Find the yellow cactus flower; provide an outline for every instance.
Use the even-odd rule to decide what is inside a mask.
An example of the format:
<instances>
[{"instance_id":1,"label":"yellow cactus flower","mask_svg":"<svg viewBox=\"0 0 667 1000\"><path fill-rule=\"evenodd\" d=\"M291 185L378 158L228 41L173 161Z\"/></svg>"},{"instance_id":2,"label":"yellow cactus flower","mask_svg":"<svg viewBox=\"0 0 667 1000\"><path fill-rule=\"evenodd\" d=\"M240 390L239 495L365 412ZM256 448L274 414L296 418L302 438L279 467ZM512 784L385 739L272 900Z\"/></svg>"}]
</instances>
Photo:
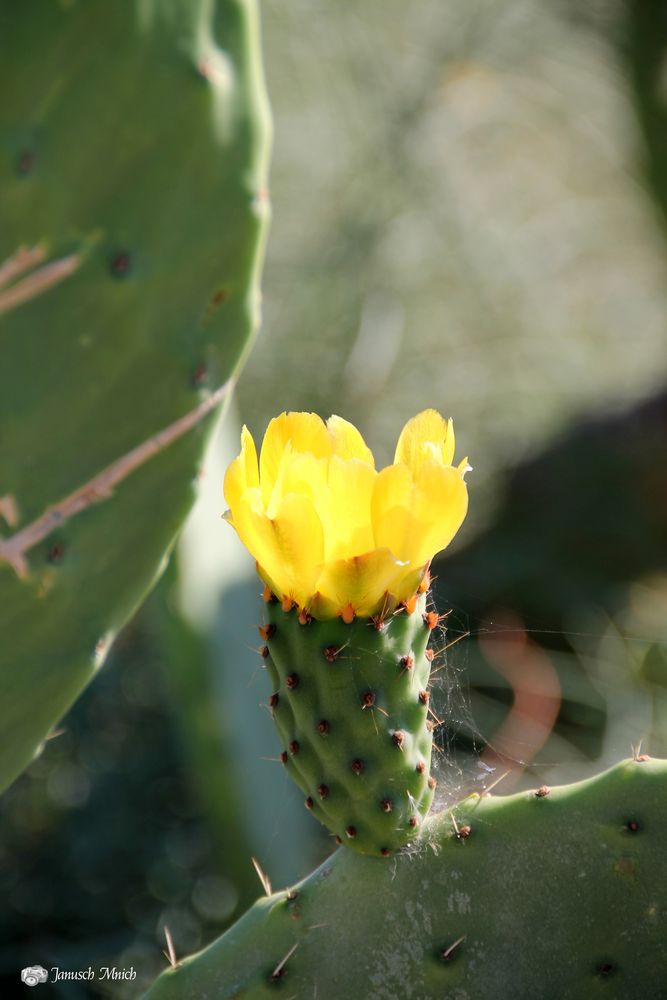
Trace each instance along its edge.
<instances>
[{"instance_id":1,"label":"yellow cactus flower","mask_svg":"<svg viewBox=\"0 0 667 1000\"><path fill-rule=\"evenodd\" d=\"M224 490L229 509L225 515L257 562L257 570L273 594L282 599L286 608L295 605L317 619L381 615L412 598L419 588L434 554L448 545L459 528L467 512L466 459L453 467L455 441L452 420L445 421L438 412L429 408L408 421L400 435L393 464L376 472L373 456L356 427L336 415L325 422L314 413L283 413L269 423L258 459L253 436L243 427L240 455L231 462L225 477Z\"/></svg>"}]
</instances>

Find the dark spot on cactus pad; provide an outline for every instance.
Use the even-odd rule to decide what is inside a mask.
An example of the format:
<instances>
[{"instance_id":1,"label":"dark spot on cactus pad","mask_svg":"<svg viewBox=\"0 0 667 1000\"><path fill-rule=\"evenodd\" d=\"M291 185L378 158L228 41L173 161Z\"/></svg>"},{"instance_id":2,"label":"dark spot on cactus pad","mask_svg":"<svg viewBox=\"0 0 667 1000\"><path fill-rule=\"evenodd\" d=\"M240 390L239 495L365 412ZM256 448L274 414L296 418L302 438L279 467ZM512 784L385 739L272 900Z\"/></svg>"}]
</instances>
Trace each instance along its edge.
<instances>
[{"instance_id":1,"label":"dark spot on cactus pad","mask_svg":"<svg viewBox=\"0 0 667 1000\"><path fill-rule=\"evenodd\" d=\"M635 819L630 819L625 825L628 832L634 833L638 832L641 828L639 822Z\"/></svg>"},{"instance_id":2,"label":"dark spot on cactus pad","mask_svg":"<svg viewBox=\"0 0 667 1000\"><path fill-rule=\"evenodd\" d=\"M427 690L422 690L419 694L419 701L424 705L428 705L430 698L430 694Z\"/></svg>"},{"instance_id":3,"label":"dark spot on cactus pad","mask_svg":"<svg viewBox=\"0 0 667 1000\"><path fill-rule=\"evenodd\" d=\"M299 682L299 675L294 672L286 676L285 682L288 689L293 690L298 686Z\"/></svg>"},{"instance_id":4,"label":"dark spot on cactus pad","mask_svg":"<svg viewBox=\"0 0 667 1000\"><path fill-rule=\"evenodd\" d=\"M329 794L329 787L325 784L320 784L317 791L320 799L325 799Z\"/></svg>"},{"instance_id":5,"label":"dark spot on cactus pad","mask_svg":"<svg viewBox=\"0 0 667 1000\"><path fill-rule=\"evenodd\" d=\"M418 826L419 824L419 817L416 815L412 815L409 819L409 825L414 828Z\"/></svg>"},{"instance_id":6,"label":"dark spot on cactus pad","mask_svg":"<svg viewBox=\"0 0 667 1000\"><path fill-rule=\"evenodd\" d=\"M304 804L305 806L308 810L312 810L314 803L312 797L308 796L305 800Z\"/></svg>"},{"instance_id":7,"label":"dark spot on cactus pad","mask_svg":"<svg viewBox=\"0 0 667 1000\"><path fill-rule=\"evenodd\" d=\"M424 654L428 661L431 662L433 661L435 655L433 650L427 649Z\"/></svg>"},{"instance_id":8,"label":"dark spot on cactus pad","mask_svg":"<svg viewBox=\"0 0 667 1000\"><path fill-rule=\"evenodd\" d=\"M611 961L602 961L596 967L596 971L597 975L603 978L607 978L618 971L616 966Z\"/></svg>"},{"instance_id":9,"label":"dark spot on cactus pad","mask_svg":"<svg viewBox=\"0 0 667 1000\"><path fill-rule=\"evenodd\" d=\"M202 362L197 365L192 374L192 382L195 387L200 387L206 383L208 375L207 365Z\"/></svg>"},{"instance_id":10,"label":"dark spot on cactus pad","mask_svg":"<svg viewBox=\"0 0 667 1000\"><path fill-rule=\"evenodd\" d=\"M436 780L433 776L429 776L428 781L428 787L431 789L435 789L437 785L437 781Z\"/></svg>"},{"instance_id":11,"label":"dark spot on cactus pad","mask_svg":"<svg viewBox=\"0 0 667 1000\"><path fill-rule=\"evenodd\" d=\"M291 755L294 756L298 754L300 749L300 744L296 739L290 742L288 749Z\"/></svg>"},{"instance_id":12,"label":"dark spot on cactus pad","mask_svg":"<svg viewBox=\"0 0 667 1000\"><path fill-rule=\"evenodd\" d=\"M289 757L288 759L288 754L286 751L282 751L280 755L280 759L283 764L287 764Z\"/></svg>"},{"instance_id":13,"label":"dark spot on cactus pad","mask_svg":"<svg viewBox=\"0 0 667 1000\"><path fill-rule=\"evenodd\" d=\"M263 645L259 650L261 657L265 659L268 658L270 651L269 652L269 647L267 645Z\"/></svg>"},{"instance_id":14,"label":"dark spot on cactus pad","mask_svg":"<svg viewBox=\"0 0 667 1000\"><path fill-rule=\"evenodd\" d=\"M340 650L338 647L331 645L324 648L324 655L326 660L330 663L335 662L338 657Z\"/></svg>"},{"instance_id":15,"label":"dark spot on cactus pad","mask_svg":"<svg viewBox=\"0 0 667 1000\"><path fill-rule=\"evenodd\" d=\"M357 836L357 832L356 828L352 825L346 827L346 834L349 839L353 839Z\"/></svg>"},{"instance_id":16,"label":"dark spot on cactus pad","mask_svg":"<svg viewBox=\"0 0 667 1000\"><path fill-rule=\"evenodd\" d=\"M25 177L32 173L35 161L35 155L32 151L24 150L19 155L17 159L17 171L20 176Z\"/></svg>"},{"instance_id":17,"label":"dark spot on cactus pad","mask_svg":"<svg viewBox=\"0 0 667 1000\"><path fill-rule=\"evenodd\" d=\"M268 642L268 641L276 632L276 628L275 624L271 623L266 625L259 625L258 627L259 633L261 638Z\"/></svg>"},{"instance_id":18,"label":"dark spot on cactus pad","mask_svg":"<svg viewBox=\"0 0 667 1000\"><path fill-rule=\"evenodd\" d=\"M219 288L212 297L211 302L211 306L215 307L219 306L223 302L224 302L227 296L227 291L223 288Z\"/></svg>"},{"instance_id":19,"label":"dark spot on cactus pad","mask_svg":"<svg viewBox=\"0 0 667 1000\"><path fill-rule=\"evenodd\" d=\"M383 812L390 813L393 809L393 804L392 800L388 798L385 798L380 801L380 806Z\"/></svg>"},{"instance_id":20,"label":"dark spot on cactus pad","mask_svg":"<svg viewBox=\"0 0 667 1000\"><path fill-rule=\"evenodd\" d=\"M417 773L421 774L425 773L426 769L426 765L424 761L419 761L414 769L418 772Z\"/></svg>"},{"instance_id":21,"label":"dark spot on cactus pad","mask_svg":"<svg viewBox=\"0 0 667 1000\"><path fill-rule=\"evenodd\" d=\"M363 709L371 707L375 704L376 697L374 693L369 690L362 695L361 702Z\"/></svg>"},{"instance_id":22,"label":"dark spot on cactus pad","mask_svg":"<svg viewBox=\"0 0 667 1000\"><path fill-rule=\"evenodd\" d=\"M329 732L330 728L330 724L327 720L321 719L317 724L316 729L319 735L325 735Z\"/></svg>"},{"instance_id":23,"label":"dark spot on cactus pad","mask_svg":"<svg viewBox=\"0 0 667 1000\"><path fill-rule=\"evenodd\" d=\"M52 564L57 564L62 562L65 552L64 543L57 541L50 546L47 557L49 562Z\"/></svg>"},{"instance_id":24,"label":"dark spot on cactus pad","mask_svg":"<svg viewBox=\"0 0 667 1000\"><path fill-rule=\"evenodd\" d=\"M385 847L381 847L380 852L381 856L386 857L390 856L391 852L389 848Z\"/></svg>"},{"instance_id":25,"label":"dark spot on cactus pad","mask_svg":"<svg viewBox=\"0 0 667 1000\"><path fill-rule=\"evenodd\" d=\"M543 798L549 795L551 789L546 785L541 785L535 792L535 798Z\"/></svg>"},{"instance_id":26,"label":"dark spot on cactus pad","mask_svg":"<svg viewBox=\"0 0 667 1000\"><path fill-rule=\"evenodd\" d=\"M287 892L286 898L288 902L294 902L297 898L299 894L297 890L292 889Z\"/></svg>"},{"instance_id":27,"label":"dark spot on cactus pad","mask_svg":"<svg viewBox=\"0 0 667 1000\"><path fill-rule=\"evenodd\" d=\"M269 698L269 706L274 709L279 703L279 693L276 692L271 694Z\"/></svg>"},{"instance_id":28,"label":"dark spot on cactus pad","mask_svg":"<svg viewBox=\"0 0 667 1000\"><path fill-rule=\"evenodd\" d=\"M404 731L400 730L395 730L392 734L392 740L395 745L398 749L403 750L404 745L405 741L405 735Z\"/></svg>"},{"instance_id":29,"label":"dark spot on cactus pad","mask_svg":"<svg viewBox=\"0 0 667 1000\"><path fill-rule=\"evenodd\" d=\"M364 765L361 759L354 759L351 764L351 769L356 775L360 775L364 769Z\"/></svg>"},{"instance_id":30,"label":"dark spot on cactus pad","mask_svg":"<svg viewBox=\"0 0 667 1000\"><path fill-rule=\"evenodd\" d=\"M130 270L131 264L131 259L129 253L126 251L116 251L111 258L111 270L114 275L119 278L127 276Z\"/></svg>"},{"instance_id":31,"label":"dark spot on cactus pad","mask_svg":"<svg viewBox=\"0 0 667 1000\"><path fill-rule=\"evenodd\" d=\"M456 835L459 840L465 840L469 838L472 831L470 825L463 825L456 830Z\"/></svg>"},{"instance_id":32,"label":"dark spot on cactus pad","mask_svg":"<svg viewBox=\"0 0 667 1000\"><path fill-rule=\"evenodd\" d=\"M400 666L403 671L408 671L412 669L414 665L414 659L411 654L407 654L402 656L400 660Z\"/></svg>"}]
</instances>

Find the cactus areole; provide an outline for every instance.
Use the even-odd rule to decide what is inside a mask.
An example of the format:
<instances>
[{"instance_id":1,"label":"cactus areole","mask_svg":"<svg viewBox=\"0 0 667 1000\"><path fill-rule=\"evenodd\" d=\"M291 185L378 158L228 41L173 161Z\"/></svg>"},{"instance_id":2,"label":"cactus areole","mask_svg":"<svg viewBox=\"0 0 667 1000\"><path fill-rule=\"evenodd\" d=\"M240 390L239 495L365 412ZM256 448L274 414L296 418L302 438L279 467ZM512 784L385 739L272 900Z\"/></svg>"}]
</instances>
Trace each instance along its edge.
<instances>
[{"instance_id":1,"label":"cactus areole","mask_svg":"<svg viewBox=\"0 0 667 1000\"><path fill-rule=\"evenodd\" d=\"M231 464L225 477L226 517L256 560L264 584L265 622L260 625L261 654L273 688L269 703L282 744L281 761L305 795L305 807L332 831L337 841L364 853L387 857L413 840L431 804L436 783L430 774L433 723L429 720L430 633L439 621L436 611L427 610L430 562L435 553L451 542L467 511L466 458L455 467L453 423L428 409L408 422L400 435L393 465L376 472L373 456L356 427L335 415L326 422L310 413L284 413L269 423L258 459L252 435L243 428L241 453Z\"/></svg>"}]
</instances>

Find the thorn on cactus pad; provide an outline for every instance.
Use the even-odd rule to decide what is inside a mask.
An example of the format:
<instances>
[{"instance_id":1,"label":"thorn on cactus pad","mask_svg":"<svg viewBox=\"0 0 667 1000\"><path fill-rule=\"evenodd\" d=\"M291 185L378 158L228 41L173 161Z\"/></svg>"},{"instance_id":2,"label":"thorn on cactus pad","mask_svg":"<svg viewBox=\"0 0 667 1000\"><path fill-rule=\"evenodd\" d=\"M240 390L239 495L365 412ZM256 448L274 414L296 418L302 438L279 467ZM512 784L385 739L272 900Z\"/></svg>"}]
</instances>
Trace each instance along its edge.
<instances>
[{"instance_id":1,"label":"thorn on cactus pad","mask_svg":"<svg viewBox=\"0 0 667 1000\"><path fill-rule=\"evenodd\" d=\"M286 676L285 683L289 690L294 690L299 684L299 675L295 672L294 672Z\"/></svg>"},{"instance_id":2,"label":"thorn on cactus pad","mask_svg":"<svg viewBox=\"0 0 667 1000\"><path fill-rule=\"evenodd\" d=\"M456 830L456 835L459 840L467 840L470 836L472 831L470 825L464 825Z\"/></svg>"},{"instance_id":3,"label":"thorn on cactus pad","mask_svg":"<svg viewBox=\"0 0 667 1000\"><path fill-rule=\"evenodd\" d=\"M322 799L326 799L329 794L329 787L325 784L320 784L318 787L318 796Z\"/></svg>"},{"instance_id":4,"label":"thorn on cactus pad","mask_svg":"<svg viewBox=\"0 0 667 1000\"><path fill-rule=\"evenodd\" d=\"M271 973L270 979L275 982L283 977L285 973L285 966L298 947L298 943L296 943L285 955Z\"/></svg>"},{"instance_id":5,"label":"thorn on cactus pad","mask_svg":"<svg viewBox=\"0 0 667 1000\"><path fill-rule=\"evenodd\" d=\"M438 624L439 620L437 612L433 611L425 612L422 617L425 625L430 631L434 629Z\"/></svg>"},{"instance_id":6,"label":"thorn on cactus pad","mask_svg":"<svg viewBox=\"0 0 667 1000\"><path fill-rule=\"evenodd\" d=\"M380 807L384 813L388 813L392 812L393 808L393 804L392 800L388 798L385 798L380 801Z\"/></svg>"},{"instance_id":7,"label":"thorn on cactus pad","mask_svg":"<svg viewBox=\"0 0 667 1000\"><path fill-rule=\"evenodd\" d=\"M597 975L603 978L607 978L613 974L617 971L617 967L613 963L608 961L600 962L596 967L596 971Z\"/></svg>"},{"instance_id":8,"label":"thorn on cactus pad","mask_svg":"<svg viewBox=\"0 0 667 1000\"><path fill-rule=\"evenodd\" d=\"M206 383L208 376L208 370L206 364L202 362L203 363L198 364L194 370L192 376L192 384L196 387L200 387Z\"/></svg>"},{"instance_id":9,"label":"thorn on cactus pad","mask_svg":"<svg viewBox=\"0 0 667 1000\"><path fill-rule=\"evenodd\" d=\"M277 599L273 593L268 585L265 585L262 592L262 597L265 603L276 603Z\"/></svg>"},{"instance_id":10,"label":"thorn on cactus pad","mask_svg":"<svg viewBox=\"0 0 667 1000\"><path fill-rule=\"evenodd\" d=\"M17 159L17 172L20 176L25 177L32 173L35 162L35 155L32 151L24 150L19 155Z\"/></svg>"},{"instance_id":11,"label":"thorn on cactus pad","mask_svg":"<svg viewBox=\"0 0 667 1000\"><path fill-rule=\"evenodd\" d=\"M466 935L463 935L441 951L440 956L444 962L450 961L455 951L466 939Z\"/></svg>"},{"instance_id":12,"label":"thorn on cactus pad","mask_svg":"<svg viewBox=\"0 0 667 1000\"><path fill-rule=\"evenodd\" d=\"M305 800L304 804L307 810L312 810L314 805L314 800L309 795Z\"/></svg>"},{"instance_id":13,"label":"thorn on cactus pad","mask_svg":"<svg viewBox=\"0 0 667 1000\"><path fill-rule=\"evenodd\" d=\"M289 757L288 758L288 753L286 751L282 751L280 755L280 759L282 764L287 764Z\"/></svg>"},{"instance_id":14,"label":"thorn on cactus pad","mask_svg":"<svg viewBox=\"0 0 667 1000\"><path fill-rule=\"evenodd\" d=\"M424 761L419 761L416 766L415 769L419 774L424 774L426 770L426 765Z\"/></svg>"},{"instance_id":15,"label":"thorn on cactus pad","mask_svg":"<svg viewBox=\"0 0 667 1000\"><path fill-rule=\"evenodd\" d=\"M400 664L402 671L410 671L414 666L414 659L411 654L407 654L402 656L400 660Z\"/></svg>"},{"instance_id":16,"label":"thorn on cactus pad","mask_svg":"<svg viewBox=\"0 0 667 1000\"><path fill-rule=\"evenodd\" d=\"M382 615L376 615L371 618L371 622L374 628L377 632L381 632L385 629L387 625L386 621Z\"/></svg>"},{"instance_id":17,"label":"thorn on cactus pad","mask_svg":"<svg viewBox=\"0 0 667 1000\"><path fill-rule=\"evenodd\" d=\"M284 595L281 602L281 606L284 613L289 613L294 605L292 598L287 595Z\"/></svg>"},{"instance_id":18,"label":"thorn on cactus pad","mask_svg":"<svg viewBox=\"0 0 667 1000\"><path fill-rule=\"evenodd\" d=\"M427 783L429 788L433 790L437 787L437 783L436 779L432 776L429 776L428 781Z\"/></svg>"},{"instance_id":19,"label":"thorn on cactus pad","mask_svg":"<svg viewBox=\"0 0 667 1000\"><path fill-rule=\"evenodd\" d=\"M296 740L292 740L290 743L288 748L291 755L294 756L298 754L300 749L300 743Z\"/></svg>"},{"instance_id":20,"label":"thorn on cactus pad","mask_svg":"<svg viewBox=\"0 0 667 1000\"><path fill-rule=\"evenodd\" d=\"M409 826L413 828L416 828L419 824L419 817L416 815L412 815L409 819Z\"/></svg>"},{"instance_id":21,"label":"thorn on cactus pad","mask_svg":"<svg viewBox=\"0 0 667 1000\"><path fill-rule=\"evenodd\" d=\"M299 894L297 890L292 889L287 892L286 899L289 902L294 902L297 898Z\"/></svg>"},{"instance_id":22,"label":"thorn on cactus pad","mask_svg":"<svg viewBox=\"0 0 667 1000\"><path fill-rule=\"evenodd\" d=\"M418 589L418 593L425 593L429 590L431 583L431 576L430 571L426 569L419 584Z\"/></svg>"},{"instance_id":23,"label":"thorn on cactus pad","mask_svg":"<svg viewBox=\"0 0 667 1000\"><path fill-rule=\"evenodd\" d=\"M355 775L359 775L363 772L364 768L363 760L358 759L354 759L351 764L351 769Z\"/></svg>"},{"instance_id":24,"label":"thorn on cactus pad","mask_svg":"<svg viewBox=\"0 0 667 1000\"><path fill-rule=\"evenodd\" d=\"M118 251L113 254L111 261L111 270L113 275L120 278L127 276L130 270L131 262L130 254L126 251Z\"/></svg>"},{"instance_id":25,"label":"thorn on cactus pad","mask_svg":"<svg viewBox=\"0 0 667 1000\"><path fill-rule=\"evenodd\" d=\"M274 623L270 623L266 625L259 625L258 628L260 636L266 642L275 635L276 631L276 627Z\"/></svg>"},{"instance_id":26,"label":"thorn on cactus pad","mask_svg":"<svg viewBox=\"0 0 667 1000\"><path fill-rule=\"evenodd\" d=\"M356 614L353 607L351 603L348 603L341 612L340 616L342 620L345 624L350 624L355 620Z\"/></svg>"},{"instance_id":27,"label":"thorn on cactus pad","mask_svg":"<svg viewBox=\"0 0 667 1000\"><path fill-rule=\"evenodd\" d=\"M404 731L400 730L396 730L392 733L391 737L394 744L399 750L403 751L405 740L405 735Z\"/></svg>"},{"instance_id":28,"label":"thorn on cactus pad","mask_svg":"<svg viewBox=\"0 0 667 1000\"><path fill-rule=\"evenodd\" d=\"M375 703L376 697L374 693L370 691L366 691L362 696L361 701L362 708L364 709L372 707Z\"/></svg>"},{"instance_id":29,"label":"thorn on cactus pad","mask_svg":"<svg viewBox=\"0 0 667 1000\"><path fill-rule=\"evenodd\" d=\"M403 603L402 608L409 614L413 614L416 609L418 600L418 596L415 594Z\"/></svg>"},{"instance_id":30,"label":"thorn on cactus pad","mask_svg":"<svg viewBox=\"0 0 667 1000\"><path fill-rule=\"evenodd\" d=\"M340 846L343 842L340 836L339 835L335 835L335 840L336 844Z\"/></svg>"},{"instance_id":31,"label":"thorn on cactus pad","mask_svg":"<svg viewBox=\"0 0 667 1000\"><path fill-rule=\"evenodd\" d=\"M356 828L352 825L346 827L346 834L349 839L353 839L357 837L357 832Z\"/></svg>"},{"instance_id":32,"label":"thorn on cactus pad","mask_svg":"<svg viewBox=\"0 0 667 1000\"><path fill-rule=\"evenodd\" d=\"M324 648L324 653L325 659L330 663L334 663L338 657L341 648L331 645Z\"/></svg>"},{"instance_id":33,"label":"thorn on cactus pad","mask_svg":"<svg viewBox=\"0 0 667 1000\"><path fill-rule=\"evenodd\" d=\"M635 819L630 819L625 825L626 830L631 833L635 833L640 831L641 827L639 822Z\"/></svg>"},{"instance_id":34,"label":"thorn on cactus pad","mask_svg":"<svg viewBox=\"0 0 667 1000\"><path fill-rule=\"evenodd\" d=\"M269 700L269 705L272 709L276 708L279 703L279 693L275 692L270 695Z\"/></svg>"},{"instance_id":35,"label":"thorn on cactus pad","mask_svg":"<svg viewBox=\"0 0 667 1000\"><path fill-rule=\"evenodd\" d=\"M430 700L430 693L426 690L421 690L419 694L419 699L420 703L424 705L428 705Z\"/></svg>"},{"instance_id":36,"label":"thorn on cactus pad","mask_svg":"<svg viewBox=\"0 0 667 1000\"><path fill-rule=\"evenodd\" d=\"M429 662L432 662L434 658L434 651L430 649L427 649L424 654L426 658Z\"/></svg>"},{"instance_id":37,"label":"thorn on cactus pad","mask_svg":"<svg viewBox=\"0 0 667 1000\"><path fill-rule=\"evenodd\" d=\"M388 847L383 847L380 849L380 853L382 857L387 857L391 855L391 851Z\"/></svg>"},{"instance_id":38,"label":"thorn on cactus pad","mask_svg":"<svg viewBox=\"0 0 667 1000\"><path fill-rule=\"evenodd\" d=\"M307 612L305 608L301 608L299 612L298 618L299 624L303 626L308 625L312 622L312 616Z\"/></svg>"},{"instance_id":39,"label":"thorn on cactus pad","mask_svg":"<svg viewBox=\"0 0 667 1000\"><path fill-rule=\"evenodd\" d=\"M541 785L535 792L535 798L544 798L550 794L550 787L546 785Z\"/></svg>"},{"instance_id":40,"label":"thorn on cactus pad","mask_svg":"<svg viewBox=\"0 0 667 1000\"><path fill-rule=\"evenodd\" d=\"M262 658L265 659L269 657L270 651L268 646L267 645L263 645L260 649L259 651Z\"/></svg>"},{"instance_id":41,"label":"thorn on cactus pad","mask_svg":"<svg viewBox=\"0 0 667 1000\"><path fill-rule=\"evenodd\" d=\"M330 725L327 720L321 719L317 724L316 729L319 735L325 735L329 733L330 729Z\"/></svg>"},{"instance_id":42,"label":"thorn on cactus pad","mask_svg":"<svg viewBox=\"0 0 667 1000\"><path fill-rule=\"evenodd\" d=\"M64 543L57 541L50 546L47 556L48 562L54 565L61 563L64 557L65 551Z\"/></svg>"}]
</instances>

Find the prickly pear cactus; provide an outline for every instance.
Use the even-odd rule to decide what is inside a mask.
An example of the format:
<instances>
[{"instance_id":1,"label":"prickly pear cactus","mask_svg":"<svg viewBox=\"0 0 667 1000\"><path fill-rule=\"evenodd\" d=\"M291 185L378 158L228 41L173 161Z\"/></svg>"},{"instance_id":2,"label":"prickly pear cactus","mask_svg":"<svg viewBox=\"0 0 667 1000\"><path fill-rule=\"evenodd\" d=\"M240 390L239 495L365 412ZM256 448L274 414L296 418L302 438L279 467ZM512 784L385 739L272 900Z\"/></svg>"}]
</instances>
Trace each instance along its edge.
<instances>
[{"instance_id":1,"label":"prickly pear cactus","mask_svg":"<svg viewBox=\"0 0 667 1000\"><path fill-rule=\"evenodd\" d=\"M16 776L103 661L111 640L152 584L191 502L206 429L226 396L257 321L259 264L266 222L267 112L261 71L256 0L180 0L61 3L45 0L23 4L0 0L0 334L0 630L0 789Z\"/></svg>"},{"instance_id":2,"label":"prickly pear cactus","mask_svg":"<svg viewBox=\"0 0 667 1000\"><path fill-rule=\"evenodd\" d=\"M300 616L296 608L285 613L277 600L268 602L268 624L259 629L265 642L261 652L274 689L269 704L283 744L281 760L305 795L305 806L335 834L338 843L346 843L365 853L388 856L414 837L431 804L436 783L430 773L433 723L429 718L430 652L426 648L434 618L425 613L426 595L422 595L410 614L406 608L383 619L356 619L348 624L337 618L322 622Z\"/></svg>"},{"instance_id":3,"label":"prickly pear cactus","mask_svg":"<svg viewBox=\"0 0 667 1000\"><path fill-rule=\"evenodd\" d=\"M266 587L268 622L259 628L265 644L261 650L274 688L269 701L282 742L282 761L306 796L305 804L339 841L361 852L387 857L411 841L431 804L435 782L430 773L432 743L428 684L431 664L426 648L429 631L439 622L436 611L425 611L431 557L450 542L467 512L466 459L453 467L454 426L431 409L409 420L400 434L393 464L376 472L373 456L356 427L334 415L325 423L315 414L286 412L269 423L258 459L251 434L243 429L241 454L231 463L225 478L225 495L230 506L227 516L255 558Z\"/></svg>"},{"instance_id":4,"label":"prickly pear cactus","mask_svg":"<svg viewBox=\"0 0 667 1000\"><path fill-rule=\"evenodd\" d=\"M208 996L223 1000L277 996L359 1000L516 1000L587 1000L592 997L635 1000L664 996L667 973L667 869L664 853L664 831L667 820L667 761L629 761L593 779L560 788L543 788L506 797L472 796L426 821L418 849L387 864L340 850L300 885L258 901L238 923L208 949L163 973L146 995L152 1000L196 1000Z\"/></svg>"}]
</instances>

